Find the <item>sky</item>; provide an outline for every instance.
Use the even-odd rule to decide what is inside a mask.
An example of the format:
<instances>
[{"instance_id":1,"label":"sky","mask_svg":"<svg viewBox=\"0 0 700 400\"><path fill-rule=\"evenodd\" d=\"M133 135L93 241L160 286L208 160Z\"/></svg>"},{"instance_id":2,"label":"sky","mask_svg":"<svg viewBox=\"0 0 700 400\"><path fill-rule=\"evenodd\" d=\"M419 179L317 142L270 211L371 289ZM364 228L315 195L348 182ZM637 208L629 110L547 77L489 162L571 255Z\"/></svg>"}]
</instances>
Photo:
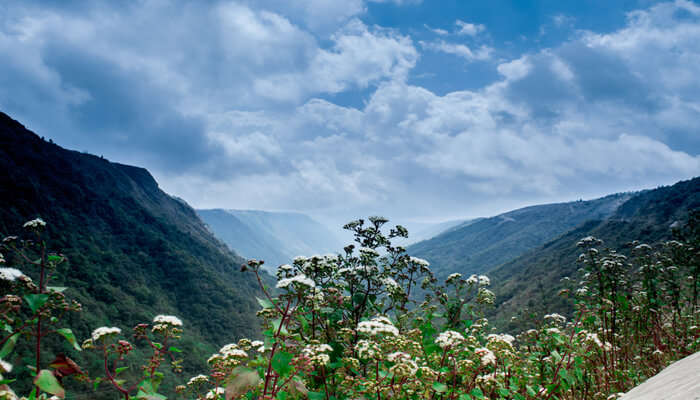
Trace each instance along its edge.
<instances>
[{"instance_id":1,"label":"sky","mask_svg":"<svg viewBox=\"0 0 700 400\"><path fill-rule=\"evenodd\" d=\"M593 198L610 193L651 188L700 175L700 3L688 0L665 2L642 0L519 1L407 0L241 0L233 1L133 0L127 1L5 0L0 7L0 109L37 133L67 148L94 153L114 161L148 168L164 191L182 198L195 207L300 211L333 225L369 215L383 215L398 223L488 216L526 205Z\"/></svg>"}]
</instances>

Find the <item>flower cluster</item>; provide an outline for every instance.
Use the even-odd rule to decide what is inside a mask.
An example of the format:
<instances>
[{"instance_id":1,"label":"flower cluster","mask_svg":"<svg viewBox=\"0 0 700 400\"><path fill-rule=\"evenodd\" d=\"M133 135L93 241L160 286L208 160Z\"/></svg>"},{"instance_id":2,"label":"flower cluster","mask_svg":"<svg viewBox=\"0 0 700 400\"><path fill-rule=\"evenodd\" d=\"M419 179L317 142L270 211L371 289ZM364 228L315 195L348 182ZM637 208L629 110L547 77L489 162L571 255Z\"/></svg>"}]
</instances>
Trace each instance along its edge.
<instances>
[{"instance_id":1,"label":"flower cluster","mask_svg":"<svg viewBox=\"0 0 700 400\"><path fill-rule=\"evenodd\" d=\"M461 334L455 331L447 330L448 331L441 332L438 336L435 342L443 349L449 349L454 348L463 343L466 339Z\"/></svg>"},{"instance_id":2,"label":"flower cluster","mask_svg":"<svg viewBox=\"0 0 700 400\"><path fill-rule=\"evenodd\" d=\"M385 317L380 316L372 319L368 321L364 321L360 322L357 326L357 331L371 336L374 336L382 334L391 335L398 335L399 331L389 319Z\"/></svg>"},{"instance_id":3,"label":"flower cluster","mask_svg":"<svg viewBox=\"0 0 700 400\"><path fill-rule=\"evenodd\" d=\"M122 332L120 328L116 327L99 327L92 332L91 336L92 340L96 342L100 340L111 336L120 334Z\"/></svg>"},{"instance_id":4,"label":"flower cluster","mask_svg":"<svg viewBox=\"0 0 700 400\"><path fill-rule=\"evenodd\" d=\"M289 278L284 278L279 280L276 286L278 288L286 288L294 283L302 286L311 287L315 287L315 282L303 274L299 274Z\"/></svg>"},{"instance_id":5,"label":"flower cluster","mask_svg":"<svg viewBox=\"0 0 700 400\"><path fill-rule=\"evenodd\" d=\"M46 222L44 221L40 218L36 218L27 222L22 226L25 228L32 229L36 229L41 228L46 226Z\"/></svg>"}]
</instances>

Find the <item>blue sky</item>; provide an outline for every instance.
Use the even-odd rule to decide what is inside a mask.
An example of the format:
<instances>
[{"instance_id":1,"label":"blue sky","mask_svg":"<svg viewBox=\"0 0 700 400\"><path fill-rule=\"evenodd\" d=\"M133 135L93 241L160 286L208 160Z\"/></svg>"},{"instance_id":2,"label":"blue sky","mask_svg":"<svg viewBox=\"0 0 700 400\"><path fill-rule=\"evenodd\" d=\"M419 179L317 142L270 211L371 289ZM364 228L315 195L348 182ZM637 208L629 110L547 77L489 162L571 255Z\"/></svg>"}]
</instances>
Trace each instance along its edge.
<instances>
[{"instance_id":1,"label":"blue sky","mask_svg":"<svg viewBox=\"0 0 700 400\"><path fill-rule=\"evenodd\" d=\"M483 216L530 204L595 197L614 192L650 188L699 175L700 161L700 4L692 1L586 1L252 0L222 1L144 0L119 2L9 1L0 4L0 108L39 134L66 147L149 168L163 189L201 208L215 207L302 211L333 224L371 214L382 214L398 222Z\"/></svg>"}]
</instances>

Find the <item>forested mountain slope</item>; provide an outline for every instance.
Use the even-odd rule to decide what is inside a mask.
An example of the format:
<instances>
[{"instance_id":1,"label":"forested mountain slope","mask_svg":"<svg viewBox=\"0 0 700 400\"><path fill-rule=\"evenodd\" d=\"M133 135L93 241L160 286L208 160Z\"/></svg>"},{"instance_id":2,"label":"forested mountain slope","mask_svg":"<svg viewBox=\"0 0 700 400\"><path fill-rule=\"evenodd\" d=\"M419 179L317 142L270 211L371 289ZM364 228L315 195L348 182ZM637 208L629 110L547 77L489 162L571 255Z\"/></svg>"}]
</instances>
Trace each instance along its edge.
<instances>
[{"instance_id":1,"label":"forested mountain slope","mask_svg":"<svg viewBox=\"0 0 700 400\"><path fill-rule=\"evenodd\" d=\"M532 206L508 212L494 217L480 219L451 229L431 239L409 246L408 250L410 254L429 260L435 272L442 276L455 272L464 274L483 273L553 239L588 220L605 218L613 213L618 206L630 198L632 194L615 194L594 200Z\"/></svg>"},{"instance_id":2,"label":"forested mountain slope","mask_svg":"<svg viewBox=\"0 0 700 400\"><path fill-rule=\"evenodd\" d=\"M575 281L579 278L577 271L580 266L576 261L581 251L576 245L582 237L593 236L603 240L603 247L624 251L627 244L635 240L652 244L662 240L672 238L674 234L672 226L679 228L686 224L691 211L700 209L700 177L667 186L638 193L619 206L615 212L606 219L592 220L585 223L561 236L489 272L497 298L497 305L493 314L501 323L509 325L511 329L520 328L528 324L525 320L531 314L540 316L544 313L571 311L572 302L556 294L565 286L561 279L569 277ZM514 320L510 320L513 315L520 316Z\"/></svg>"},{"instance_id":3,"label":"forested mountain slope","mask_svg":"<svg viewBox=\"0 0 700 400\"><path fill-rule=\"evenodd\" d=\"M200 361L221 345L243 336L256 335L258 325L255 313L259 307L255 300L257 285L251 275L238 272L243 259L232 252L211 234L192 208L183 201L172 197L161 191L152 176L144 169L110 162L100 157L64 149L39 137L5 114L0 115L0 236L23 234L22 223L37 216L48 222L46 234L50 248L68 255L69 263L59 270L53 280L54 285L68 287L67 295L83 303L83 311L70 321L80 340L86 338L93 329L100 326L116 326L128 331L138 323L151 321L156 314L173 314L183 319L187 340L184 346L189 358ZM36 272L27 267L25 273L31 276ZM5 254L10 264L13 255Z\"/></svg>"}]
</instances>

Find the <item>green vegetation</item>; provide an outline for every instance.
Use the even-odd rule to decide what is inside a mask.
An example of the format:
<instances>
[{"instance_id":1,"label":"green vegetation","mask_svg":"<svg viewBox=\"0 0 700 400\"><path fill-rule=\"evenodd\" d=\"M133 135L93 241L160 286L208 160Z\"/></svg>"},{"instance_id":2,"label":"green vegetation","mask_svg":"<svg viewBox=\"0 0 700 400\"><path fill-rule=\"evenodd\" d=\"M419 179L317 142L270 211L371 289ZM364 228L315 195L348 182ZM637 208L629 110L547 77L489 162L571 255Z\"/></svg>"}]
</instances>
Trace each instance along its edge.
<instances>
[{"instance_id":1,"label":"green vegetation","mask_svg":"<svg viewBox=\"0 0 700 400\"><path fill-rule=\"evenodd\" d=\"M436 279L425 260L409 256L404 248L391 245L393 237L406 237L407 231L399 225L385 233L382 228L388 220L378 217L350 222L345 228L354 233L356 243L337 256L300 257L278 269L277 297L266 287L260 274L262 263L251 259L247 265L260 285L263 296L259 298L263 340L242 339L226 345L208 359L209 373L196 375L174 389L180 397L191 399L487 399L542 399L611 400L651 376L671 362L700 349L700 225L700 215L693 213L679 228L686 238L653 245L635 242L631 257L600 248L602 241L589 235L578 242L582 281L568 292L576 306L573 319L554 313L545 315L534 328L514 336L496 333L483 314L496 300L487 276L452 274L444 281ZM101 368L85 370L61 355L45 369L37 354L29 399L64 398L66 391L63 378L112 388L119 399L165 400L161 392L167 389L162 368L169 361L172 372L182 372L182 349L171 344L181 338L183 322L175 316L157 315L151 323L137 324L130 342L120 328L105 326L95 329L81 347L96 352L103 360ZM0 279L6 290L0 314L3 327L1 373L7 375L14 365L4 360L13 354L15 343L23 336L34 338L38 350L41 338L53 331L42 328L42 321L60 323L54 312L80 308L69 304L60 290L46 286L45 272L55 270L64 258L48 252L41 236L46 224L37 218L24 226L38 238L31 242L11 238L3 242L4 251L26 260L41 271L39 287L15 268L1 268ZM126 374L136 344L151 351L137 374ZM0 398L17 398L9 387L19 382L1 377ZM54 330L77 350L76 340L70 329ZM420 286L427 294L422 302L414 302L411 292ZM30 248L41 256L33 261Z\"/></svg>"},{"instance_id":2,"label":"green vegetation","mask_svg":"<svg viewBox=\"0 0 700 400\"><path fill-rule=\"evenodd\" d=\"M607 219L588 221L563 235L516 258L488 272L499 284L494 290L498 299L498 306L488 314L495 324L510 331L518 331L533 325L533 320L546 313L555 312L570 315L574 309L572 301L557 294L572 285L566 278L576 279L578 267L576 262L581 252L572 244L582 237L593 236L601 239L606 248L615 249L629 256L633 247L628 244L636 240L648 243L657 243L664 240L688 240L688 233L681 229L681 222L693 217L700 207L700 177L672 185L638 193L625 202Z\"/></svg>"}]
</instances>

